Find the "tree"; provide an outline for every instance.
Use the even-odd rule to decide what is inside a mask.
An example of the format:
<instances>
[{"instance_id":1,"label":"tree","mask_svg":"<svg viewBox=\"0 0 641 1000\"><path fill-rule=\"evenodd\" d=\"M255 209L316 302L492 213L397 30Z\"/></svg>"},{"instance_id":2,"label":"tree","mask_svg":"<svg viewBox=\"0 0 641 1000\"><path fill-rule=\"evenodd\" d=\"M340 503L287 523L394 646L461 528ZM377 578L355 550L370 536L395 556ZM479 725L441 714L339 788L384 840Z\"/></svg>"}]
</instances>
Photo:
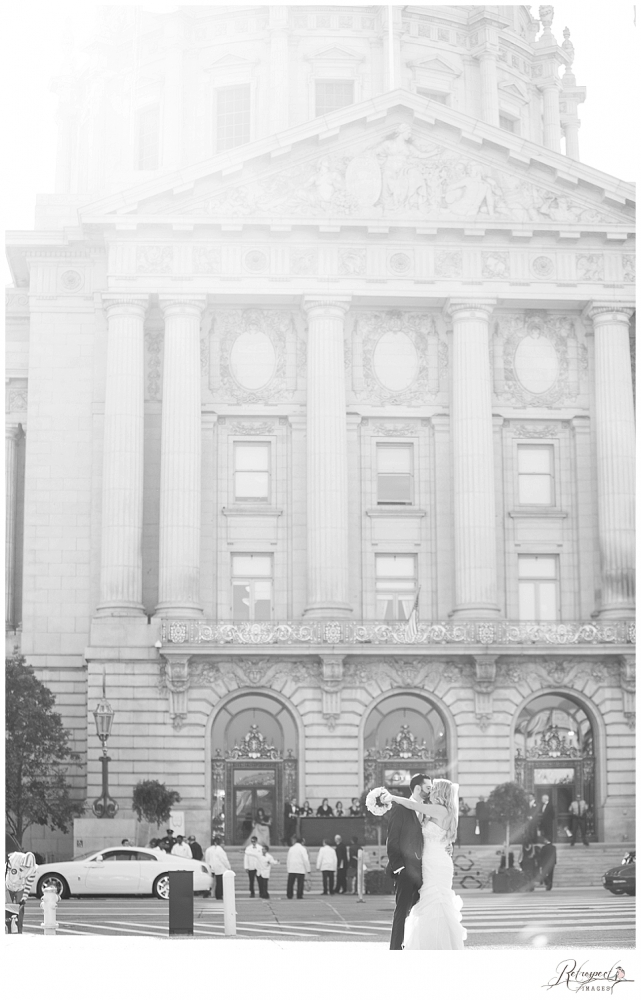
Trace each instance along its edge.
<instances>
[{"instance_id":1,"label":"tree","mask_svg":"<svg viewBox=\"0 0 641 1000\"><path fill-rule=\"evenodd\" d=\"M25 831L34 824L60 829L66 833L73 817L81 815L85 809L80 802L72 799L67 777L67 769L62 763L79 761L79 755L73 752L69 743L69 733L63 726L61 716L54 711L55 695L36 678L34 671L21 654L6 659L6 787L5 810L7 827L20 844Z\"/></svg>"},{"instance_id":2,"label":"tree","mask_svg":"<svg viewBox=\"0 0 641 1000\"><path fill-rule=\"evenodd\" d=\"M528 809L528 796L523 787L515 782L506 782L496 787L489 795L487 805L491 818L501 823L505 829L505 856L507 865L510 840L510 828L523 823L527 817Z\"/></svg>"},{"instance_id":3,"label":"tree","mask_svg":"<svg viewBox=\"0 0 641 1000\"><path fill-rule=\"evenodd\" d=\"M174 804L180 801L180 793L167 789L164 784L156 780L146 780L138 783L134 788L132 800L132 807L140 822L143 818L151 824L160 825L169 819L171 810Z\"/></svg>"}]
</instances>

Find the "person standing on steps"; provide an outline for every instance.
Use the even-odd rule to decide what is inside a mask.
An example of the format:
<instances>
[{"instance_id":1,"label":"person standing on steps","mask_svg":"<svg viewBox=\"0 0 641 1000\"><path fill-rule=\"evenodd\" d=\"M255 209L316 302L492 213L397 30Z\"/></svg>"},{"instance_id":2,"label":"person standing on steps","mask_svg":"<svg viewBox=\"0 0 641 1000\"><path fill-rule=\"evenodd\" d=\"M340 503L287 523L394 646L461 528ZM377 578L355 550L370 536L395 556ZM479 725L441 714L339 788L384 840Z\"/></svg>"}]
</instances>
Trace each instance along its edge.
<instances>
[{"instance_id":1,"label":"person standing on steps","mask_svg":"<svg viewBox=\"0 0 641 1000\"><path fill-rule=\"evenodd\" d=\"M480 844L487 845L489 840L489 808L485 799L481 794L476 805L475 813L479 831Z\"/></svg>"},{"instance_id":2,"label":"person standing on steps","mask_svg":"<svg viewBox=\"0 0 641 1000\"><path fill-rule=\"evenodd\" d=\"M547 837L544 837L544 842L539 851L539 861L542 880L546 890L550 891L553 886L554 869L556 864L557 856L556 848Z\"/></svg>"},{"instance_id":3,"label":"person standing on steps","mask_svg":"<svg viewBox=\"0 0 641 1000\"><path fill-rule=\"evenodd\" d=\"M263 844L261 855L258 859L257 875L259 887L259 896L263 899L270 899L268 888L272 865L280 863L268 852L267 848Z\"/></svg>"},{"instance_id":4,"label":"person standing on steps","mask_svg":"<svg viewBox=\"0 0 641 1000\"><path fill-rule=\"evenodd\" d=\"M287 889L287 898L292 900L293 896L294 887L296 884L296 895L297 899L302 899L303 895L305 876L310 873L311 868L307 851L303 844L300 841L298 837L294 836L292 845L289 849L287 857L287 870L288 874Z\"/></svg>"},{"instance_id":5,"label":"person standing on steps","mask_svg":"<svg viewBox=\"0 0 641 1000\"><path fill-rule=\"evenodd\" d=\"M544 794L541 800L541 810L539 816L539 828L542 838L552 843L554 838L556 813L548 795Z\"/></svg>"},{"instance_id":6,"label":"person standing on steps","mask_svg":"<svg viewBox=\"0 0 641 1000\"><path fill-rule=\"evenodd\" d=\"M325 838L321 847L319 850L316 864L317 870L321 871L323 886L323 894L334 895L334 881L337 868L337 853Z\"/></svg>"},{"instance_id":7,"label":"person standing on steps","mask_svg":"<svg viewBox=\"0 0 641 1000\"><path fill-rule=\"evenodd\" d=\"M194 835L190 835L187 839L187 842L190 848L193 860L203 860L203 853L201 845L196 841L196 837Z\"/></svg>"},{"instance_id":8,"label":"person standing on steps","mask_svg":"<svg viewBox=\"0 0 641 1000\"><path fill-rule=\"evenodd\" d=\"M569 808L571 829L571 835L570 846L574 848L578 832L580 833L583 845L589 847L589 842L587 838L587 819L588 807L587 803L583 798L577 797L571 803Z\"/></svg>"},{"instance_id":9,"label":"person standing on steps","mask_svg":"<svg viewBox=\"0 0 641 1000\"><path fill-rule=\"evenodd\" d=\"M205 860L215 877L215 900L223 900L223 876L225 871L232 869L227 856L222 846L221 837L215 836L210 847L205 851Z\"/></svg>"},{"instance_id":10,"label":"person standing on steps","mask_svg":"<svg viewBox=\"0 0 641 1000\"><path fill-rule=\"evenodd\" d=\"M258 863L258 859L262 854L262 849L258 844L258 839L255 835L250 837L250 842L247 846L244 853L244 867L248 874L250 897L255 898L255 884L257 875Z\"/></svg>"},{"instance_id":11,"label":"person standing on steps","mask_svg":"<svg viewBox=\"0 0 641 1000\"><path fill-rule=\"evenodd\" d=\"M346 845L342 842L342 838L339 834L334 837L335 845L335 849L337 860L337 879L336 890L338 894L345 894L347 891L347 870L348 858Z\"/></svg>"}]
</instances>

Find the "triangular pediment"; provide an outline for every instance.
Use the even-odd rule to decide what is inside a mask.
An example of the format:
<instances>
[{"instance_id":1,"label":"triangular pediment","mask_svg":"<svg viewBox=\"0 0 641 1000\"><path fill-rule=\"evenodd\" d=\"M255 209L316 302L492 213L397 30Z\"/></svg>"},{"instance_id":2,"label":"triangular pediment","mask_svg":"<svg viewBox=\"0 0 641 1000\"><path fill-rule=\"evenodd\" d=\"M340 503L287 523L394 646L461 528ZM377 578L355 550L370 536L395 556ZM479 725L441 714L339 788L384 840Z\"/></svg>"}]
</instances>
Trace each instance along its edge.
<instances>
[{"instance_id":1,"label":"triangular pediment","mask_svg":"<svg viewBox=\"0 0 641 1000\"><path fill-rule=\"evenodd\" d=\"M451 76L456 75L460 75L460 70L442 60L441 58L436 57L419 62L411 63L416 69L423 70L432 73L436 73L445 74Z\"/></svg>"},{"instance_id":2,"label":"triangular pediment","mask_svg":"<svg viewBox=\"0 0 641 1000\"><path fill-rule=\"evenodd\" d=\"M110 215L126 221L181 220L187 224L296 225L303 221L371 225L379 221L428 227L477 224L520 225L550 229L631 226L631 214L624 201L633 197L632 187L444 106L428 104L417 95L399 91L381 98L343 109L272 137L230 151L187 171L158 179L139 188L85 207L80 217L90 222Z\"/></svg>"},{"instance_id":3,"label":"triangular pediment","mask_svg":"<svg viewBox=\"0 0 641 1000\"><path fill-rule=\"evenodd\" d=\"M499 83L499 90L504 94L508 96L514 97L522 101L527 100L527 92L523 86L511 82L507 83Z\"/></svg>"},{"instance_id":4,"label":"triangular pediment","mask_svg":"<svg viewBox=\"0 0 641 1000\"><path fill-rule=\"evenodd\" d=\"M363 57L339 48L337 47L333 47L309 56L308 58L313 61L322 60L347 60L352 61L356 59L361 61Z\"/></svg>"}]
</instances>

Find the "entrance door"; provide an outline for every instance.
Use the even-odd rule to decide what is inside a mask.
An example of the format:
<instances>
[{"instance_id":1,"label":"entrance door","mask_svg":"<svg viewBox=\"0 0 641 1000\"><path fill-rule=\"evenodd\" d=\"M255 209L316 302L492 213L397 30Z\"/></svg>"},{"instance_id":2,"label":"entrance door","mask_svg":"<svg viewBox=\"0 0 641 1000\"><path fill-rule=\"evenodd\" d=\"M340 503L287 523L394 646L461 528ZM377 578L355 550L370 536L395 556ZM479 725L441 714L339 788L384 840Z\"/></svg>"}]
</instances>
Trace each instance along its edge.
<instances>
[{"instance_id":1,"label":"entrance door","mask_svg":"<svg viewBox=\"0 0 641 1000\"><path fill-rule=\"evenodd\" d=\"M541 807L542 795L547 794L554 809L555 814L554 841L565 841L567 837L565 830L570 828L570 819L569 806L575 796L575 786L574 782L561 784L535 784L534 790L539 808Z\"/></svg>"},{"instance_id":2,"label":"entrance door","mask_svg":"<svg viewBox=\"0 0 641 1000\"><path fill-rule=\"evenodd\" d=\"M278 841L276 814L277 768L268 764L254 767L241 766L233 766L233 792L232 843L242 844L253 834L257 835L260 842L271 844Z\"/></svg>"}]
</instances>

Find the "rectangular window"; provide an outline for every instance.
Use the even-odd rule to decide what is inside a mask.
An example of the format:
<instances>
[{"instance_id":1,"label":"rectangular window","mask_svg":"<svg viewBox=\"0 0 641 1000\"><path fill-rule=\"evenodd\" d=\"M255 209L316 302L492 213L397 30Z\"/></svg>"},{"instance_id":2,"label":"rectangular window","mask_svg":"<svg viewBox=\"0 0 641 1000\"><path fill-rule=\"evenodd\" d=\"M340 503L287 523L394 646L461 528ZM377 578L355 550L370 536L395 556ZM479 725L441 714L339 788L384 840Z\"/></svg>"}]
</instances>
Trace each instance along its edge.
<instances>
[{"instance_id":1,"label":"rectangular window","mask_svg":"<svg viewBox=\"0 0 641 1000\"><path fill-rule=\"evenodd\" d=\"M547 445L517 445L518 478L518 500L519 504L538 505L551 505L555 503L554 492L554 462L553 446Z\"/></svg>"},{"instance_id":2,"label":"rectangular window","mask_svg":"<svg viewBox=\"0 0 641 1000\"><path fill-rule=\"evenodd\" d=\"M553 555L519 555L518 560L519 592L519 616L522 621L559 620L559 598L558 557Z\"/></svg>"},{"instance_id":3,"label":"rectangular window","mask_svg":"<svg viewBox=\"0 0 641 1000\"><path fill-rule=\"evenodd\" d=\"M377 459L377 504L382 505L405 505L413 503L413 445L383 444L378 444L376 449Z\"/></svg>"},{"instance_id":4,"label":"rectangular window","mask_svg":"<svg viewBox=\"0 0 641 1000\"><path fill-rule=\"evenodd\" d=\"M272 616L272 600L273 580L272 555L244 554L233 554L232 559L232 616L234 620L270 620Z\"/></svg>"},{"instance_id":5,"label":"rectangular window","mask_svg":"<svg viewBox=\"0 0 641 1000\"><path fill-rule=\"evenodd\" d=\"M507 115L503 114L499 114L499 127L514 134L518 134L519 130L518 124L518 120Z\"/></svg>"},{"instance_id":6,"label":"rectangular window","mask_svg":"<svg viewBox=\"0 0 641 1000\"><path fill-rule=\"evenodd\" d=\"M318 117L354 103L354 82L350 80L317 80L315 86L315 115Z\"/></svg>"},{"instance_id":7,"label":"rectangular window","mask_svg":"<svg viewBox=\"0 0 641 1000\"><path fill-rule=\"evenodd\" d=\"M377 605L376 618L386 620L407 620L413 606L417 590L416 557L412 555L376 555L376 599Z\"/></svg>"},{"instance_id":8,"label":"rectangular window","mask_svg":"<svg viewBox=\"0 0 641 1000\"><path fill-rule=\"evenodd\" d=\"M422 87L417 87L416 90L417 94L447 106L449 103L449 95L437 91L433 91Z\"/></svg>"},{"instance_id":9,"label":"rectangular window","mask_svg":"<svg viewBox=\"0 0 641 1000\"><path fill-rule=\"evenodd\" d=\"M269 502L270 488L270 444L266 442L244 442L234 444L234 501L239 502Z\"/></svg>"},{"instance_id":10,"label":"rectangular window","mask_svg":"<svg viewBox=\"0 0 641 1000\"><path fill-rule=\"evenodd\" d=\"M158 105L153 105L139 111L137 117L137 170L154 170L159 168L160 122L160 109Z\"/></svg>"},{"instance_id":11,"label":"rectangular window","mask_svg":"<svg viewBox=\"0 0 641 1000\"><path fill-rule=\"evenodd\" d=\"M215 147L217 153L250 142L250 88L249 84L240 85L218 88L215 93Z\"/></svg>"}]
</instances>

